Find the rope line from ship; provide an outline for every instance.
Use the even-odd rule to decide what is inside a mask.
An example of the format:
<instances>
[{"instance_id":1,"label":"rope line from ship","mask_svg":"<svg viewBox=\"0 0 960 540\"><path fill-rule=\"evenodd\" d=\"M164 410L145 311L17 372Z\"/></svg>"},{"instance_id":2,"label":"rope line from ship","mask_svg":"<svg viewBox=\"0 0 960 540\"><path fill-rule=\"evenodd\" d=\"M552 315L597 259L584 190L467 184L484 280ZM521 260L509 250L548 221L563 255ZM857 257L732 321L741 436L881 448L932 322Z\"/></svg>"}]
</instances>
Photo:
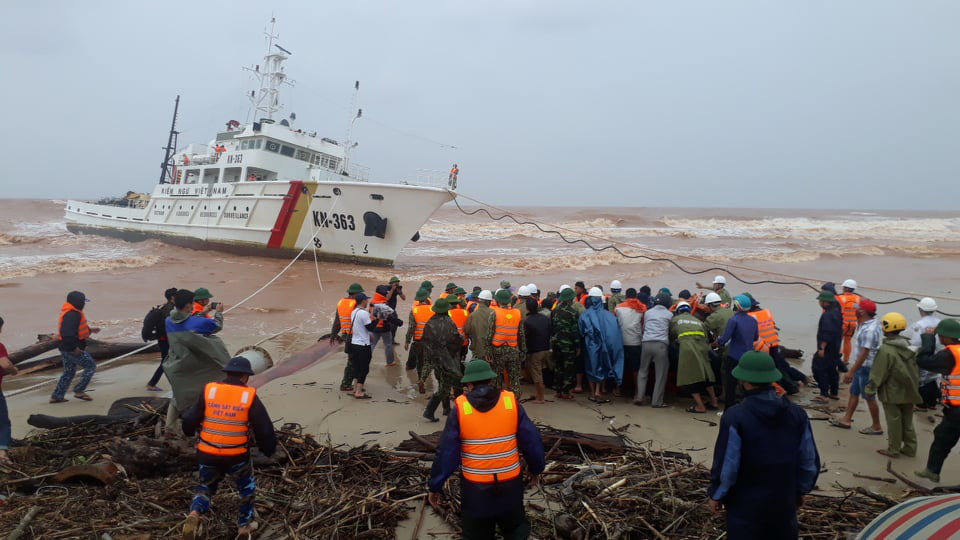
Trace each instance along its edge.
<instances>
[{"instance_id":1,"label":"rope line from ship","mask_svg":"<svg viewBox=\"0 0 960 540\"><path fill-rule=\"evenodd\" d=\"M314 227L311 237L296 256L292 258L290 262L273 277L262 286L243 299L224 310L224 315L242 305L256 296L275 282L289 270L298 259L305 253L308 248L313 247L318 283L322 291L322 283L319 270L319 262L316 254L319 228ZM57 376L41 381L32 385L9 392L3 393L6 398L16 396L36 389L57 381L61 377ZM108 366L120 360L125 359L142 352L155 345L151 342L137 349L97 364L98 369ZM298 325L263 339L257 345L302 326ZM336 195L332 202L328 215L332 213L342 196Z\"/></svg>"},{"instance_id":2,"label":"rope line from ship","mask_svg":"<svg viewBox=\"0 0 960 540\"><path fill-rule=\"evenodd\" d=\"M749 285L769 284L805 286L818 293L820 289L809 282L821 283L827 281L818 279L775 272L739 265L731 265L717 266L714 261L693 256L673 253L625 242L620 242L590 233L570 229L559 225L544 223L525 215L508 211L464 194L451 192L454 196L453 201L460 212L468 216L484 213L493 221L501 221L507 219L521 226L532 226L544 233L555 235L568 244L582 244L596 252L612 251L627 259L640 259L671 264L679 270L689 275L699 275L715 271L724 272L740 282ZM860 285L859 289L906 295L892 300L873 300L880 305L888 305L911 300L919 303L921 296L956 302L960 300L949 297L933 295L925 295L914 292ZM770 279L752 281L739 276L731 268L766 275L788 278L792 281ZM691 270L676 262L676 257L706 264L711 266L702 270ZM466 210L458 203L459 196L483 206L474 210ZM564 232L610 243L602 247L597 247L582 238L568 238ZM656 254L661 256L625 253L616 244ZM960 317L960 315L937 310L941 314L948 317ZM496 210L500 215L496 216L486 208Z\"/></svg>"}]
</instances>

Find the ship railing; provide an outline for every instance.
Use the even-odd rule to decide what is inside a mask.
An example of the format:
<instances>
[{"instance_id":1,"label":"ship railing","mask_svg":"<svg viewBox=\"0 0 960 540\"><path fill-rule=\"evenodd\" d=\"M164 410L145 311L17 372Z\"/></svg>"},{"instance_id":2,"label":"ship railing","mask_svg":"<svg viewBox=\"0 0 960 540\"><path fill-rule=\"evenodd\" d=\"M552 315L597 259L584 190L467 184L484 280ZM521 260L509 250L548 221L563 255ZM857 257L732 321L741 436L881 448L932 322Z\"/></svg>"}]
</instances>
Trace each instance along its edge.
<instances>
[{"instance_id":1,"label":"ship railing","mask_svg":"<svg viewBox=\"0 0 960 540\"><path fill-rule=\"evenodd\" d=\"M416 169L412 175L402 178L400 183L406 185L413 185L431 187L438 187L448 189L456 189L456 178L451 178L448 171L428 169Z\"/></svg>"}]
</instances>

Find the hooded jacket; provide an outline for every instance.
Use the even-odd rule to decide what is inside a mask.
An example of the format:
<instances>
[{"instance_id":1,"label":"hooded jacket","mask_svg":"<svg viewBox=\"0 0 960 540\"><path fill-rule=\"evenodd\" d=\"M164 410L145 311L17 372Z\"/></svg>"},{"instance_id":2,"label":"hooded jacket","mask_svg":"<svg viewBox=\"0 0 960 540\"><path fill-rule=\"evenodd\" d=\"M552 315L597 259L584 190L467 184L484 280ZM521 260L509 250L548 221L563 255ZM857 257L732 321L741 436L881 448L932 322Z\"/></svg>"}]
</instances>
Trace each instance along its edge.
<instances>
[{"instance_id":1,"label":"hooded jacket","mask_svg":"<svg viewBox=\"0 0 960 540\"><path fill-rule=\"evenodd\" d=\"M914 404L921 403L922 399L918 392L919 380L919 374L916 359L916 353L909 348L909 343L905 337L898 336L894 337L885 337L877 353L870 371L870 377L864 393L869 396L877 395L882 403L899 404Z\"/></svg>"},{"instance_id":2,"label":"hooded jacket","mask_svg":"<svg viewBox=\"0 0 960 540\"><path fill-rule=\"evenodd\" d=\"M714 453L708 496L713 500L723 501L726 508L728 538L796 539L797 535L796 505L798 497L810 492L814 487L820 471L820 461L806 412L800 407L777 395L773 388L768 387L750 391L741 403L730 408L722 417Z\"/></svg>"},{"instance_id":3,"label":"hooded jacket","mask_svg":"<svg viewBox=\"0 0 960 540\"><path fill-rule=\"evenodd\" d=\"M470 343L469 347L475 358L484 358L487 354L483 341L490 329L492 308L484 303L479 303L474 311L470 313L465 324L465 332L470 339Z\"/></svg>"},{"instance_id":4,"label":"hooded jacket","mask_svg":"<svg viewBox=\"0 0 960 540\"><path fill-rule=\"evenodd\" d=\"M616 316L605 310L605 304L602 298L591 297L587 303L588 307L580 317L578 321L580 332L583 337L584 350L586 354L586 373L592 381L604 381L610 379L615 379L618 385L622 384L624 357L622 334Z\"/></svg>"},{"instance_id":5,"label":"hooded jacket","mask_svg":"<svg viewBox=\"0 0 960 540\"><path fill-rule=\"evenodd\" d=\"M480 484L461 479L461 513L464 517L477 518L489 517L523 509L523 492L524 488L522 476L508 481L492 484ZM461 466L461 447L459 417L454 409L447 417L445 426L440 438L436 457L433 462L428 486L430 492L441 492L446 481ZM536 475L542 473L545 467L545 455L542 441L539 431L526 414L524 408L517 402L518 416L517 445L526 463L530 473ZM492 409L500 399L500 390L486 384L481 384L465 395L468 401L477 411L486 412Z\"/></svg>"},{"instance_id":6,"label":"hooded jacket","mask_svg":"<svg viewBox=\"0 0 960 540\"><path fill-rule=\"evenodd\" d=\"M58 350L71 352L77 349L85 350L86 344L86 340L79 339L79 328L82 318L81 313L71 310L66 313L58 330L61 340ZM82 311L85 307L86 299L84 293L77 291L73 291L68 294L66 301L78 310Z\"/></svg>"},{"instance_id":7,"label":"hooded jacket","mask_svg":"<svg viewBox=\"0 0 960 540\"><path fill-rule=\"evenodd\" d=\"M181 411L185 411L195 404L207 383L220 380L223 376L222 369L229 361L231 356L220 338L212 334L222 328L222 314L217 312L213 319L197 316L174 309L166 321L166 328L170 349L167 357L163 362L164 371L171 384L175 406Z\"/></svg>"}]
</instances>

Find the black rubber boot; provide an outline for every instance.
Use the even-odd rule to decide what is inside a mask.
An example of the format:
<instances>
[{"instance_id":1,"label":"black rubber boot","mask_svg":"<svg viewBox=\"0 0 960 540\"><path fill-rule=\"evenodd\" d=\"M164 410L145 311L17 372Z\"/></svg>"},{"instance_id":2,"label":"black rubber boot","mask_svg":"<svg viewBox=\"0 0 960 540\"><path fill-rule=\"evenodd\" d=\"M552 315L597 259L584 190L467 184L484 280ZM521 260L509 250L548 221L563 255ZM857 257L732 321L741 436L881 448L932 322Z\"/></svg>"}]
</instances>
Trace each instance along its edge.
<instances>
[{"instance_id":1,"label":"black rubber boot","mask_svg":"<svg viewBox=\"0 0 960 540\"><path fill-rule=\"evenodd\" d=\"M450 400L450 398L444 398L441 403L442 405L442 415L444 416L448 416L450 412L451 405Z\"/></svg>"},{"instance_id":2,"label":"black rubber boot","mask_svg":"<svg viewBox=\"0 0 960 540\"><path fill-rule=\"evenodd\" d=\"M441 399L439 396L434 395L429 400L425 409L423 413L423 417L428 420L432 422L437 422L440 420L435 417L435 412L439 405L440 405Z\"/></svg>"}]
</instances>

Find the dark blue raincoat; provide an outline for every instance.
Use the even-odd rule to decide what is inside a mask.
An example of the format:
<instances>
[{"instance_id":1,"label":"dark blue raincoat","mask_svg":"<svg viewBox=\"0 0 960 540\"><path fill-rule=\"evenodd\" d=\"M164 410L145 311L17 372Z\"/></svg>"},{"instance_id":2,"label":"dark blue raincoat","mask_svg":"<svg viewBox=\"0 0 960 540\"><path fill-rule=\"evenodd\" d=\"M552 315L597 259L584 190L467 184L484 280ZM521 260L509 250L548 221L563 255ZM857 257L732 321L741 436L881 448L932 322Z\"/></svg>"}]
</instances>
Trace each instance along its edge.
<instances>
[{"instance_id":1,"label":"dark blue raincoat","mask_svg":"<svg viewBox=\"0 0 960 540\"><path fill-rule=\"evenodd\" d=\"M616 317L604 309L604 302L602 298L590 297L587 303L587 308L580 317L578 322L584 345L586 374L594 383L614 378L619 386L622 382L624 357L623 343L621 331Z\"/></svg>"}]
</instances>

